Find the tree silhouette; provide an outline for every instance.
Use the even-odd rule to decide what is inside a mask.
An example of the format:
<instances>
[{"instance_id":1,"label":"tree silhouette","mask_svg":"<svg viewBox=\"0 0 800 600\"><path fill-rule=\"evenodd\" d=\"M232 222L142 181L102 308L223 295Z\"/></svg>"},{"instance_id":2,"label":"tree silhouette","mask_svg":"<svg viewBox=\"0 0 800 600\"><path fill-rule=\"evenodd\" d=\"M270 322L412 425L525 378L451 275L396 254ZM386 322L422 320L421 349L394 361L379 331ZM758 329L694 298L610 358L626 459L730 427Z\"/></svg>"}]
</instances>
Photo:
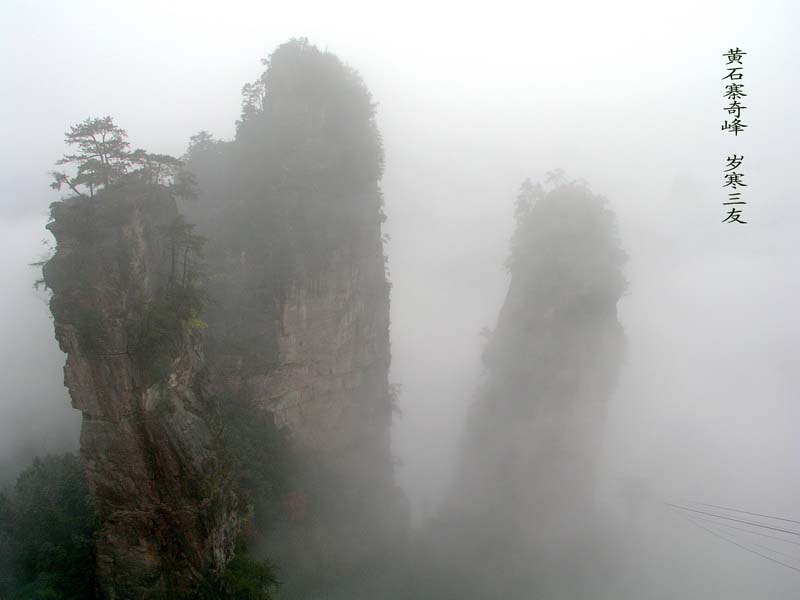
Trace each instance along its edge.
<instances>
[{"instance_id":1,"label":"tree silhouette","mask_svg":"<svg viewBox=\"0 0 800 600\"><path fill-rule=\"evenodd\" d=\"M131 154L128 149L127 132L116 125L110 116L99 118L88 118L82 122L72 126L65 136L65 142L70 146L77 146L77 152L73 154L66 154L55 164L60 165L77 164L77 174L71 178L66 172L52 171L54 180L50 187L59 190L65 184L78 195L85 196L79 189L81 185L88 189L90 198L94 196L95 191L103 187L108 187L112 182L126 173L131 161Z\"/></svg>"},{"instance_id":2,"label":"tree silhouette","mask_svg":"<svg viewBox=\"0 0 800 600\"><path fill-rule=\"evenodd\" d=\"M194 180L190 173L183 171L183 162L169 155L150 153L142 149L131 151L126 131L116 125L110 116L99 118L89 118L71 127L65 135L67 145L78 148L75 153L65 155L55 164L60 165L76 165L75 175L71 175L64 171L53 171L51 187L60 191L64 185L80 197L87 197L81 189L88 190L88 197L94 197L97 191L131 178L146 184L166 186L173 195L184 197L193 197Z\"/></svg>"}]
</instances>

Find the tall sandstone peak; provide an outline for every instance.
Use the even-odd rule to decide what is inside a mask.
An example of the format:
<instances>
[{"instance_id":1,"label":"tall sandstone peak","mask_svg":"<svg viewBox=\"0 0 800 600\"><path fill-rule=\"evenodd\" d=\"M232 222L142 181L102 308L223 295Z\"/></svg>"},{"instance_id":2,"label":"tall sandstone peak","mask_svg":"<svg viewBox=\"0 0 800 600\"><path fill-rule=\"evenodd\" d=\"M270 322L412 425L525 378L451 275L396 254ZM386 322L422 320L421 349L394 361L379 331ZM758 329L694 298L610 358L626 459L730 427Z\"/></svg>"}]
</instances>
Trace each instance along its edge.
<instances>
[{"instance_id":1,"label":"tall sandstone peak","mask_svg":"<svg viewBox=\"0 0 800 600\"><path fill-rule=\"evenodd\" d=\"M220 571L230 558L249 509L240 495L220 444L220 413L231 404L264 411L289 433L295 458L288 513L258 533L259 550L278 563L284 583L282 597L310 597L323 585L313 579L351 570L390 546L405 527L403 497L393 480L390 438L393 398L389 384L389 293L381 229L383 218L380 188L383 154L370 96L357 74L334 56L297 39L276 49L260 79L245 87L243 112L234 141L218 143L205 134L194 138L187 154L187 168L197 176L198 198L180 205L180 210L205 238L206 307L200 316L208 329L185 327L164 361L132 351L135 337L167 284L170 252L162 236L179 213L172 198L127 192L93 199L73 199L54 205L50 227L59 246L45 270L58 341L68 356L65 374L74 405L84 413L81 450L102 523L98 551L99 577L104 598L187 597L209 572Z\"/></svg>"},{"instance_id":2,"label":"tall sandstone peak","mask_svg":"<svg viewBox=\"0 0 800 600\"><path fill-rule=\"evenodd\" d=\"M322 52L300 39L279 47L265 63L268 68L256 82L245 87L245 103L234 142L195 139L188 153L189 168L198 175L199 199L185 206L188 217L209 240L207 255L211 272L218 274L209 287L213 307L208 313L209 363L215 395L255 405L272 413L278 425L287 427L301 461L292 485L308 506L308 517L267 538L267 548L293 573L285 583L286 596L312 594L298 582L349 569L394 544L404 527L403 497L393 480L390 441L393 399L389 382L389 283L386 276L381 225L384 219L379 184L383 166L383 153L370 95L359 76L330 53Z\"/></svg>"},{"instance_id":3,"label":"tall sandstone peak","mask_svg":"<svg viewBox=\"0 0 800 600\"><path fill-rule=\"evenodd\" d=\"M67 358L64 377L75 407L82 412L81 453L100 521L97 543L98 578L102 597L111 599L181 597L191 592L209 572L222 567L231 555L238 526L237 499L231 490L216 441L218 427L213 406L208 401L206 372L200 337L195 332L179 330L168 353L157 357L165 364L153 365L153 347L146 339L154 305L158 306L169 277L169 247L164 233L178 216L175 201L166 191L128 189L107 191L92 198L77 198L54 204L49 228L57 241L57 252L44 268L45 282L52 291L51 305L57 339ZM153 376L154 368L165 375Z\"/></svg>"},{"instance_id":4,"label":"tall sandstone peak","mask_svg":"<svg viewBox=\"0 0 800 600\"><path fill-rule=\"evenodd\" d=\"M443 515L451 526L443 535L463 540L464 555L452 562L479 568L489 585L476 598L500 585L509 587L508 597L527 598L538 573L532 573L533 565L544 568L546 558L567 559L557 553L587 546L581 537L586 516L591 514L598 456L601 452L607 405L616 381L624 350L624 334L617 317L617 304L627 286L621 269L627 257L619 246L614 213L607 208L605 199L594 194L582 183L557 181L549 192L526 181L517 200L517 226L507 264L511 274L510 286L494 331L490 334L484 351L485 379L477 392L467 420L459 471ZM469 549L474 547L485 549L480 557Z\"/></svg>"}]
</instances>

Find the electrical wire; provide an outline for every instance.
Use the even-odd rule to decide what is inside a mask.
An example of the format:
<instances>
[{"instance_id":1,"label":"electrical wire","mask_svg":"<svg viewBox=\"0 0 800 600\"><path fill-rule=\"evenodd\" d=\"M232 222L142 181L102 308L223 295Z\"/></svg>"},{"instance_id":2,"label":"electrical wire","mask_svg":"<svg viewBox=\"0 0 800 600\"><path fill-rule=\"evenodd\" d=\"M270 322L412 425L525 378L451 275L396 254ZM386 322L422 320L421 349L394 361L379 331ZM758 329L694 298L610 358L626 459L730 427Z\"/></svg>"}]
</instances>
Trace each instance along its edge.
<instances>
[{"instance_id":1,"label":"electrical wire","mask_svg":"<svg viewBox=\"0 0 800 600\"><path fill-rule=\"evenodd\" d=\"M669 503L666 503L667 505L678 509L715 517L736 522L755 526L780 532L800 536L800 532L793 530L784 529L770 526L765 524L756 522L739 519L732 517L694 509Z\"/></svg>"},{"instance_id":2,"label":"electrical wire","mask_svg":"<svg viewBox=\"0 0 800 600\"><path fill-rule=\"evenodd\" d=\"M704 506L716 508L729 511L767 518L798 524L800 524L800 521L781 517L767 515L759 513L746 511L738 509L726 507L707 503L692 501L690 503Z\"/></svg>"},{"instance_id":3,"label":"electrical wire","mask_svg":"<svg viewBox=\"0 0 800 600\"><path fill-rule=\"evenodd\" d=\"M706 531L719 538L729 542L746 551L793 570L800 573L800 568L791 565L777 560L769 556L749 548L725 536L724 536L713 530L704 526L691 517L684 515L680 515L682 516L696 526Z\"/></svg>"}]
</instances>

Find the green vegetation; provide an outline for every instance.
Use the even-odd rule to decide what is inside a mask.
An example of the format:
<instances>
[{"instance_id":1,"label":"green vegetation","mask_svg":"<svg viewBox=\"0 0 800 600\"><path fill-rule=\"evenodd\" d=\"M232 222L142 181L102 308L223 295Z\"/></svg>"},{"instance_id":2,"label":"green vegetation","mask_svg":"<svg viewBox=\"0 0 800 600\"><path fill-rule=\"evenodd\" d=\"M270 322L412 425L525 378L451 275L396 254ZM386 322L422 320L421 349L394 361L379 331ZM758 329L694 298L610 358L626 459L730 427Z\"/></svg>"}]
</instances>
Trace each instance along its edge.
<instances>
[{"instance_id":1,"label":"green vegetation","mask_svg":"<svg viewBox=\"0 0 800 600\"><path fill-rule=\"evenodd\" d=\"M384 156L381 139L375 121L375 105L360 76L331 53L321 51L304 39L294 39L278 47L263 63L267 68L255 82L244 86L241 120L237 124L236 138L230 142L215 141L205 130L192 137L186 156L187 168L198 174L199 202L186 208L204 231L214 227L213 253L217 255L239 257L244 252L255 264L264 265L263 276L249 284L270 300L279 296L297 267L323 268L331 252L349 239L364 225L378 224L383 218L381 192L378 184L383 172Z\"/></svg>"},{"instance_id":2,"label":"green vegetation","mask_svg":"<svg viewBox=\"0 0 800 600\"><path fill-rule=\"evenodd\" d=\"M249 545L256 535L266 533L285 517L284 501L292 465L291 451L286 432L277 428L271 414L239 399L225 400L215 399L219 418L219 439L223 448L223 455L227 462L224 472L235 473L236 490L242 502L242 517L245 522L233 557L220 574L209 574L196 596L200 600L272 600L280 583L274 566L268 561L257 558L250 552ZM213 494L219 482L209 481L209 493Z\"/></svg>"},{"instance_id":3,"label":"green vegetation","mask_svg":"<svg viewBox=\"0 0 800 600\"><path fill-rule=\"evenodd\" d=\"M204 352L224 354L242 362L244 376L272 371L276 363L280 316L290 284L298 272L313 278L322 272L333 253L365 240L372 246L384 216L379 183L383 168L383 146L374 120L375 106L359 75L334 56L299 39L280 46L266 61L263 76L243 89L243 108L234 141L216 141L205 131L193 136L185 157L189 169L199 174L202 197L186 206L187 215L210 240L196 234L194 226L181 216L157 231L144 227L142 234L162 259L156 270L146 263L156 291L145 304L124 315L128 329L126 352L138 362L146 386L162 389L177 360L209 324ZM126 133L109 117L91 118L71 127L65 139L72 151L56 163L65 170L53 172L53 189L67 189L72 197L52 210L58 226L78 241L44 268L48 285L58 288L54 303L63 302L69 323L77 328L82 352L103 352L107 329L90 302L64 302L65 290L86 301L79 291L97 284L97 272L111 273L124 287L136 265L128 239L119 242L106 232L126 224L128 196L150 198L148 207L161 207L160 200L191 198L193 180L179 159L130 149ZM285 433L275 426L272 414L256 406L244 389L240 396L213 400L220 429L218 439L226 462L216 475L199 484L208 487L210 499L234 479L244 515L252 519L235 555L223 572L212 578L203 598L270 599L278 584L273 567L254 558L265 549L247 546L256 533L272 532L283 526L304 532L295 542L312 540L312 525L336 520L336 536L352 527L341 515L379 512L373 489L347 489L329 457L296 456ZM167 392L154 401L152 417L168 419L176 410ZM309 565L318 559L316 549L309 553L296 544L299 554L307 554ZM49 571L40 569L27 574L47 581ZM5 514L14 499L2 498L0 516ZM16 538L0 527L0 544ZM221 510L224 504L212 502L211 510ZM389 400L395 407L393 387Z\"/></svg>"},{"instance_id":4,"label":"green vegetation","mask_svg":"<svg viewBox=\"0 0 800 600\"><path fill-rule=\"evenodd\" d=\"M4 600L92 600L95 596L95 555L94 536L97 525L94 509L80 462L73 454L38 458L18 477L15 487L8 493L0 493L0 597ZM266 414L262 419L250 410L229 411L228 438L237 467L250 466L241 470L241 485L260 520L274 519L281 490L278 483L286 476L277 472L276 459L286 455L286 449L278 447L285 442ZM272 600L279 583L273 566L250 555L241 540L234 556L219 576L209 578L197 598L211 600ZM271 469L255 469L257 459L273 464Z\"/></svg>"},{"instance_id":5,"label":"green vegetation","mask_svg":"<svg viewBox=\"0 0 800 600\"><path fill-rule=\"evenodd\" d=\"M94 197L98 191L133 181L168 187L175 196L191 196L193 179L190 174L182 170L182 161L167 155L149 153L141 149L131 151L126 132L115 124L110 116L99 118L89 118L71 127L65 135L65 141L68 146L77 148L75 153L64 155L56 164L60 166L74 165L74 173L70 174L66 171L53 171L51 187L57 190L66 187L79 197Z\"/></svg>"},{"instance_id":6,"label":"green vegetation","mask_svg":"<svg viewBox=\"0 0 800 600\"><path fill-rule=\"evenodd\" d=\"M294 467L292 451L287 432L276 427L272 413L257 407L243 399L228 399L217 403L221 421L221 437L227 457L237 477L238 490L246 505L246 512L253 515L255 526L262 532L268 531L278 521L284 517L284 499L289 490L290 477Z\"/></svg>"},{"instance_id":7,"label":"green vegetation","mask_svg":"<svg viewBox=\"0 0 800 600\"><path fill-rule=\"evenodd\" d=\"M516 201L516 227L507 264L511 277L507 298L483 352L486 373L466 421L458 471L443 510L440 524L433 528L431 547L453 549L447 558L455 570L470 573L475 583L472 594L462 590L447 597L472 598L524 598L543 593L562 561L551 564L542 549L560 532L551 524L568 518L577 522L591 511L597 458L600 454L607 402L612 394L624 351L624 333L617 317L617 304L627 285L621 268L626 260L617 232L615 215L603 197L593 193L583 180L568 180L562 171L554 171L540 184L524 181ZM564 548L564 557L581 555L578 545ZM527 447L523 435L532 441Z\"/></svg>"},{"instance_id":8,"label":"green vegetation","mask_svg":"<svg viewBox=\"0 0 800 600\"><path fill-rule=\"evenodd\" d=\"M228 564L224 570L222 578L225 589L235 600L271 600L273 596L272 592L279 583L272 567L266 562L256 560L241 549Z\"/></svg>"},{"instance_id":9,"label":"green vegetation","mask_svg":"<svg viewBox=\"0 0 800 600\"><path fill-rule=\"evenodd\" d=\"M195 600L273 600L279 583L273 566L267 562L254 559L247 551L244 545L240 544L234 556L220 575L209 577L195 596Z\"/></svg>"},{"instance_id":10,"label":"green vegetation","mask_svg":"<svg viewBox=\"0 0 800 600\"><path fill-rule=\"evenodd\" d=\"M205 239L193 233L194 225L187 223L180 214L161 233L167 249L167 282L157 293L155 298L146 306L141 323L141 333L134 352L141 362L148 385L164 383L170 372L172 363L185 342L185 338L197 330L205 329L206 323L199 317L206 303L205 280L201 258L202 247Z\"/></svg>"},{"instance_id":11,"label":"green vegetation","mask_svg":"<svg viewBox=\"0 0 800 600\"><path fill-rule=\"evenodd\" d=\"M209 239L206 249L209 303L204 314L208 322L207 357L223 357L235 375L245 379L271 373L277 365L283 310L292 282L312 280L311 290L324 286L330 258L353 249L380 252L377 237L383 216L380 185L384 158L382 143L375 121L375 105L360 76L331 53L320 50L303 39L294 39L278 47L263 64L267 68L257 80L244 86L241 117L233 141L217 141L205 130L192 137L184 159L188 169L197 174L198 201L184 204L187 215ZM356 485L343 473L358 468L339 456L321 456L317 452L287 453L280 443L271 449L264 441L277 439L247 416L249 390L243 389L241 398L226 398L218 403L226 422L225 439L235 459L235 467L259 532L253 552L279 558L285 582L280 591L283 598L302 598L360 588L360 580L373 578L350 573L357 546L368 546L377 535L372 529L385 527L398 500L382 490L391 486L387 465L387 479ZM341 552L326 548L332 539L343 540ZM394 404L394 388L386 403Z\"/></svg>"},{"instance_id":12,"label":"green vegetation","mask_svg":"<svg viewBox=\"0 0 800 600\"><path fill-rule=\"evenodd\" d=\"M76 150L57 161L58 165L72 167L72 172L53 171L53 189L67 188L84 201L69 211L61 202L51 205L52 218L77 241L69 252L60 253L42 263L44 278L39 282L60 294L52 302L53 309L61 312L61 319L76 326L82 351L90 354L103 351L106 328L94 306L72 301L67 307L61 300L68 292L88 289L99 271L118 273L119 285L127 286L132 259L132 248L128 240L111 238L105 232L124 225L128 216L124 199L140 193L157 202L193 197L193 176L183 169L183 162L168 155L149 153L142 149L130 150L126 132L107 117L89 118L71 127L65 135L65 143ZM187 335L206 326L200 317L205 302L201 256L204 239L193 233L194 226L179 215L157 232L158 242L165 247L162 283L152 299L141 311L139 323L131 323L130 338L133 344L128 350L140 359L147 384L163 383ZM107 248L107 256L95 256L99 245Z\"/></svg>"},{"instance_id":13,"label":"green vegetation","mask_svg":"<svg viewBox=\"0 0 800 600\"><path fill-rule=\"evenodd\" d=\"M615 302L624 291L626 284L621 269L628 257L620 247L614 213L606 207L606 199L591 192L583 180L567 180L562 170L547 173L545 185L533 183L528 179L523 182L515 206L516 227L511 242L511 252L506 264L511 274L528 284L534 279L560 291L578 290L582 293L605 296Z\"/></svg>"},{"instance_id":14,"label":"green vegetation","mask_svg":"<svg viewBox=\"0 0 800 600\"><path fill-rule=\"evenodd\" d=\"M18 478L13 492L9 495L0 494L0 598L14 600L89 600L94 598L95 565L94 556L94 537L96 519L81 465L73 454L37 458Z\"/></svg>"}]
</instances>

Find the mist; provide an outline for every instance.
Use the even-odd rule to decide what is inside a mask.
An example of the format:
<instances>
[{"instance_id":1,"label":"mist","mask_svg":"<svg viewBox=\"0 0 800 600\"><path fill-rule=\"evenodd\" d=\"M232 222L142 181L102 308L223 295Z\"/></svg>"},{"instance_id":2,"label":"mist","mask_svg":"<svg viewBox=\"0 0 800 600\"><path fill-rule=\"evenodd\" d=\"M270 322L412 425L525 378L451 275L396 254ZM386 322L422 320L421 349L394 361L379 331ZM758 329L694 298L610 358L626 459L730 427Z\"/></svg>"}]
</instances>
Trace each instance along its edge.
<instances>
[{"instance_id":1,"label":"mist","mask_svg":"<svg viewBox=\"0 0 800 600\"><path fill-rule=\"evenodd\" d=\"M221 5L202 2L10 2L2 8L2 52L6 82L0 108L5 117L0 217L5 286L0 366L5 386L0 406L0 481L7 487L37 454L78 450L81 416L70 405L45 291L33 287L41 272L32 266L54 242L46 228L48 206L61 196L48 188L53 163L64 153L63 131L88 116L112 115L130 134L132 144L181 157L191 135L206 129L221 141L234 138L243 87L263 70L260 60L290 38L303 37L357 70L371 93L385 153L383 191L391 304L391 380L400 390L391 432L396 479L409 503L411 531L422 537L433 530L458 476L470 412L487 377L482 329L495 330L512 279L505 265L515 224L515 199L525 178L543 182L557 168L605 198L616 217L627 288L616 309L626 342L616 384L608 397L591 512L574 526L589 536L579 543L564 531L564 547L584 543L587 555L575 560L580 582L567 583L571 569L541 574L542 588L529 598L792 598L800 594L800 553L794 548L712 527L752 550L752 541L789 554L768 556L792 566L779 565L697 527L675 506L701 502L800 520L800 456L797 345L800 338L798 244L794 220L793 141L800 131L793 109L800 88L797 73L799 10L793 2L725 2L513 4L315 4L273 6L235 1ZM745 67L749 129L736 140L722 131L724 51L738 46L748 52ZM722 224L722 169L731 150L746 155L747 226ZM617 553L617 561L602 561L603 548ZM636 509L625 502L633 485Z\"/></svg>"}]
</instances>

